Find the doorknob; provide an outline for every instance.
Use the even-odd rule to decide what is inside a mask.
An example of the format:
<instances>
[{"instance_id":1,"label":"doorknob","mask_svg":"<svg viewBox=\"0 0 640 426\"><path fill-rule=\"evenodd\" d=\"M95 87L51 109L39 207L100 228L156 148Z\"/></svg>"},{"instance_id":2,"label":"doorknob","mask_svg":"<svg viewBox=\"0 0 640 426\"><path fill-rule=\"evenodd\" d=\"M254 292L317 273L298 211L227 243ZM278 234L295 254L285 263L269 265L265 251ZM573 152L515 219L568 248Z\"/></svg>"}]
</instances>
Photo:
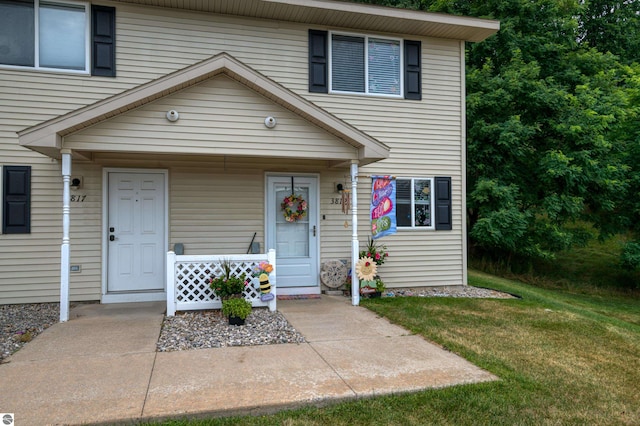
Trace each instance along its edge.
<instances>
[{"instance_id":1,"label":"doorknob","mask_svg":"<svg viewBox=\"0 0 640 426\"><path fill-rule=\"evenodd\" d=\"M115 241L116 237L114 235L110 235L109 238L110 241Z\"/></svg>"},{"instance_id":2,"label":"doorknob","mask_svg":"<svg viewBox=\"0 0 640 426\"><path fill-rule=\"evenodd\" d=\"M313 229L313 235L315 238L316 234L316 227L314 224Z\"/></svg>"}]
</instances>

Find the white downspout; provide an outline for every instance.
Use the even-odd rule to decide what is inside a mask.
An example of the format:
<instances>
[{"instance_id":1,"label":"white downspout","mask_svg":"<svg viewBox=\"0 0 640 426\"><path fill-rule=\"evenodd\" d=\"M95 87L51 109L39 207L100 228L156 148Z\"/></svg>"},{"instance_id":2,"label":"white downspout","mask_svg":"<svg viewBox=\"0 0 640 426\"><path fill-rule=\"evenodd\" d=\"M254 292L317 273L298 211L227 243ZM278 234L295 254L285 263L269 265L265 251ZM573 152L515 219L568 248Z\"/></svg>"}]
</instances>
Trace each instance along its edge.
<instances>
[{"instance_id":1,"label":"white downspout","mask_svg":"<svg viewBox=\"0 0 640 426\"><path fill-rule=\"evenodd\" d=\"M71 165L71 150L67 149L61 149L62 159L63 193L63 235L61 248L60 305L60 322L66 322L69 318L69 285L70 263L70 239L69 235L70 225L70 187Z\"/></svg>"},{"instance_id":2,"label":"white downspout","mask_svg":"<svg viewBox=\"0 0 640 426\"><path fill-rule=\"evenodd\" d=\"M352 160L351 169L351 190L352 198L351 202L352 210L352 239L351 268L351 283L352 305L357 306L359 305L360 297L360 288L359 281L355 269L356 264L359 258L358 224L357 218L358 210L357 184L358 180L358 160Z\"/></svg>"}]
</instances>

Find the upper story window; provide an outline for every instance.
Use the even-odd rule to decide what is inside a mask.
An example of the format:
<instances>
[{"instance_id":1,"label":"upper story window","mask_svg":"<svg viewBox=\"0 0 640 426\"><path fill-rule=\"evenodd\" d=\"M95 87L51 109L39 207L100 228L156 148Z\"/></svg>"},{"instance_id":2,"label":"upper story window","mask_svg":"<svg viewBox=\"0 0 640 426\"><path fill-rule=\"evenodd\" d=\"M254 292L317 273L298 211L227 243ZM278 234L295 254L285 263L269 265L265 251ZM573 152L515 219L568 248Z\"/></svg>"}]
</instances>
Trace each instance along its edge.
<instances>
[{"instance_id":1,"label":"upper story window","mask_svg":"<svg viewBox=\"0 0 640 426\"><path fill-rule=\"evenodd\" d=\"M362 93L379 95L402 96L402 76L401 72L402 66L401 41L397 39L389 39L373 37L347 35L331 33L331 70L330 79L332 92Z\"/></svg>"},{"instance_id":2,"label":"upper story window","mask_svg":"<svg viewBox=\"0 0 640 426\"><path fill-rule=\"evenodd\" d=\"M30 68L46 70L62 70L67 72L90 73L96 76L116 77L115 47L115 7L93 5L90 12L88 4L64 1L32 0L0 0L0 66L15 68Z\"/></svg>"},{"instance_id":3,"label":"upper story window","mask_svg":"<svg viewBox=\"0 0 640 426\"><path fill-rule=\"evenodd\" d=\"M89 72L89 8L87 4L39 0L0 0L0 65L85 72Z\"/></svg>"},{"instance_id":4,"label":"upper story window","mask_svg":"<svg viewBox=\"0 0 640 426\"><path fill-rule=\"evenodd\" d=\"M309 91L316 93L339 93L350 94L354 93L422 100L421 58L422 54L421 40L403 40L383 37L346 34L310 29L309 34Z\"/></svg>"}]
</instances>

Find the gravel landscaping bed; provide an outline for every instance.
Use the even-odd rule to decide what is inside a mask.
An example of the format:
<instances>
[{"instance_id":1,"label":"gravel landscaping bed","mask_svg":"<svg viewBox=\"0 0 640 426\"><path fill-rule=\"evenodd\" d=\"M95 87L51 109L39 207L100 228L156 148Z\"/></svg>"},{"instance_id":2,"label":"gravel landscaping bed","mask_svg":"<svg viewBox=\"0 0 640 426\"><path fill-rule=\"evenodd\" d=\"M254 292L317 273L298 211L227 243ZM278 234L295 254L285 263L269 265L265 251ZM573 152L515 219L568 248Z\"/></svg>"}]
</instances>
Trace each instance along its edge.
<instances>
[{"instance_id":1,"label":"gravel landscaping bed","mask_svg":"<svg viewBox=\"0 0 640 426\"><path fill-rule=\"evenodd\" d=\"M161 352L203 348L215 348L231 346L246 346L289 343L305 343L305 338L291 326L280 312L271 312L266 308L254 308L251 314L247 318L244 326L228 326L228 319L222 315L220 311L192 311L165 318L159 340L157 344L157 350Z\"/></svg>"},{"instance_id":2,"label":"gravel landscaping bed","mask_svg":"<svg viewBox=\"0 0 640 426\"><path fill-rule=\"evenodd\" d=\"M517 297L510 294L490 289L470 286L458 286L456 287L446 287L424 288L415 289L411 288L395 288L385 291L384 297L407 297L411 296L424 297L443 297L466 298L490 298L509 299Z\"/></svg>"},{"instance_id":3,"label":"gravel landscaping bed","mask_svg":"<svg viewBox=\"0 0 640 426\"><path fill-rule=\"evenodd\" d=\"M42 303L40 304L0 305L0 364L6 358L15 352L45 329L59 321L59 304L55 303Z\"/></svg>"}]
</instances>

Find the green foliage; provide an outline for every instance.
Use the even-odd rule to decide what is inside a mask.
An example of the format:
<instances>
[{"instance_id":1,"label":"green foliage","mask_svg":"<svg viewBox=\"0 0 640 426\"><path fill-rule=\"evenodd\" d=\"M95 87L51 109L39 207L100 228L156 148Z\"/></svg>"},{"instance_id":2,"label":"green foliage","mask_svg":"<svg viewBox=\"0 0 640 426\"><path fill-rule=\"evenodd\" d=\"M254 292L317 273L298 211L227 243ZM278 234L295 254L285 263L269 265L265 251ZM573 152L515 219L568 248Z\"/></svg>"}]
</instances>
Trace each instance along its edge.
<instances>
[{"instance_id":1,"label":"green foliage","mask_svg":"<svg viewBox=\"0 0 640 426\"><path fill-rule=\"evenodd\" d=\"M368 236L367 245L365 250L360 251L359 258L370 257L378 266L384 264L386 259L389 255L386 245L380 243L369 237Z\"/></svg>"},{"instance_id":2,"label":"green foliage","mask_svg":"<svg viewBox=\"0 0 640 426\"><path fill-rule=\"evenodd\" d=\"M624 246L621 257L621 262L623 267L630 270L640 270L640 243L636 242L629 242Z\"/></svg>"},{"instance_id":3,"label":"green foliage","mask_svg":"<svg viewBox=\"0 0 640 426\"><path fill-rule=\"evenodd\" d=\"M245 274L238 276L233 276L232 271L231 262L228 258L219 263L224 273L223 276L216 277L212 277L209 282L211 288L217 297L224 301L225 300L234 297L238 297L242 295L247 284L247 279Z\"/></svg>"},{"instance_id":4,"label":"green foliage","mask_svg":"<svg viewBox=\"0 0 640 426\"><path fill-rule=\"evenodd\" d=\"M636 36L640 33L640 2L627 0L589 0L586 4L586 10L582 17L581 24L582 41L597 48L603 52L610 52L619 56L625 63L640 62L640 37Z\"/></svg>"},{"instance_id":5,"label":"green foliage","mask_svg":"<svg viewBox=\"0 0 640 426\"><path fill-rule=\"evenodd\" d=\"M223 315L237 317L242 319L246 319L250 315L252 310L252 306L250 302L243 298L233 298L222 301L222 311Z\"/></svg>"},{"instance_id":6,"label":"green foliage","mask_svg":"<svg viewBox=\"0 0 640 426\"><path fill-rule=\"evenodd\" d=\"M630 136L638 131L634 101L631 95L637 92L638 68L621 65L619 58L588 43L583 23L591 5L576 1L523 0L469 2L439 1L430 3L438 10L493 18L501 20L501 32L481 43L469 44L467 53L468 171L468 217L472 250L502 258L508 256L549 259L559 251L584 243L585 231L573 226L577 219L594 224L603 238L628 229L626 225L634 222L631 208L627 207L631 162L628 153Z\"/></svg>"},{"instance_id":7,"label":"green foliage","mask_svg":"<svg viewBox=\"0 0 640 426\"><path fill-rule=\"evenodd\" d=\"M210 282L211 287L216 296L220 298L221 300L225 300L242 294L246 285L245 276L239 278L235 277L226 278L220 277L212 278Z\"/></svg>"},{"instance_id":8,"label":"green foliage","mask_svg":"<svg viewBox=\"0 0 640 426\"><path fill-rule=\"evenodd\" d=\"M577 223L571 236L577 240L571 250L559 251L553 259L533 259L526 262L519 258L511 259L509 263L502 259L486 256L478 256L470 257L469 262L470 267L492 274L513 279L544 288L559 289L582 293L587 292L594 294L612 294L617 291L622 295L632 294L636 289L640 289L640 270L624 269L620 267L621 252L628 241L628 237L618 236L602 241L591 238L594 230L583 223Z\"/></svg>"}]
</instances>

